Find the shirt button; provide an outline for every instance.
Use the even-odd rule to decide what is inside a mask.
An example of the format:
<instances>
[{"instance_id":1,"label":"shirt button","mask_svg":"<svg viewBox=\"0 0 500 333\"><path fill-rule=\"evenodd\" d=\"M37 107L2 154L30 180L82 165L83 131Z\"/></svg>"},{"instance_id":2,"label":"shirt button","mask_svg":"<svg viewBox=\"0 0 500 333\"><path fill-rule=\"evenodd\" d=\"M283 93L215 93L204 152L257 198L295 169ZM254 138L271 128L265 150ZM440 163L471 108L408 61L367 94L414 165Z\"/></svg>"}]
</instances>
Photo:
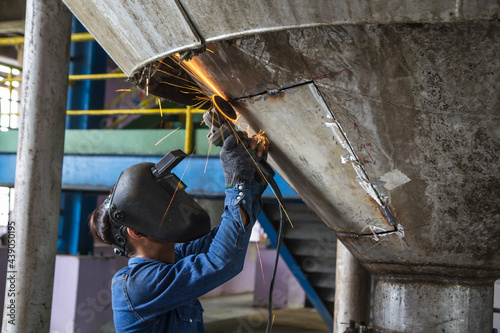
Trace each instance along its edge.
<instances>
[{"instance_id":1,"label":"shirt button","mask_svg":"<svg viewBox=\"0 0 500 333\"><path fill-rule=\"evenodd\" d=\"M243 192L239 192L238 194L239 196L243 196L244 193Z\"/></svg>"},{"instance_id":2,"label":"shirt button","mask_svg":"<svg viewBox=\"0 0 500 333\"><path fill-rule=\"evenodd\" d=\"M241 190L243 190L243 185L239 185L238 189L239 188Z\"/></svg>"},{"instance_id":3,"label":"shirt button","mask_svg":"<svg viewBox=\"0 0 500 333\"><path fill-rule=\"evenodd\" d=\"M246 202L246 200L242 200L242 203L245 204Z\"/></svg>"},{"instance_id":4,"label":"shirt button","mask_svg":"<svg viewBox=\"0 0 500 333\"><path fill-rule=\"evenodd\" d=\"M189 320L192 324L193 320L192 319Z\"/></svg>"}]
</instances>

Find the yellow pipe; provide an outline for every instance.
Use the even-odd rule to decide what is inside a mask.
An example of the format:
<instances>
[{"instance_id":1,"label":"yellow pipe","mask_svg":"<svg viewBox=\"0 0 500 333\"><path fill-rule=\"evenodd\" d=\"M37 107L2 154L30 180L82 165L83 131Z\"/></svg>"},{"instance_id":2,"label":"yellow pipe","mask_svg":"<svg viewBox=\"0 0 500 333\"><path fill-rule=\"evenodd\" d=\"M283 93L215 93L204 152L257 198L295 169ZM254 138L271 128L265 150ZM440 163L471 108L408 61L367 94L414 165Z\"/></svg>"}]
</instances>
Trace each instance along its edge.
<instances>
[{"instance_id":1,"label":"yellow pipe","mask_svg":"<svg viewBox=\"0 0 500 333\"><path fill-rule=\"evenodd\" d=\"M101 74L95 74L75 75L69 75L69 80L71 81L86 80L102 80L120 78L127 78L126 74L122 73L105 73Z\"/></svg>"},{"instance_id":2,"label":"yellow pipe","mask_svg":"<svg viewBox=\"0 0 500 333\"><path fill-rule=\"evenodd\" d=\"M0 46L5 46L20 45L24 44L24 37L7 37L5 38L0 38ZM91 41L95 39L88 33L76 33L71 35L71 41L74 42L78 42Z\"/></svg>"},{"instance_id":3,"label":"yellow pipe","mask_svg":"<svg viewBox=\"0 0 500 333\"><path fill-rule=\"evenodd\" d=\"M19 82L23 80L20 78L14 78L10 77L6 78L1 78L0 76L0 82L17 82L15 81Z\"/></svg>"},{"instance_id":4,"label":"yellow pipe","mask_svg":"<svg viewBox=\"0 0 500 333\"><path fill-rule=\"evenodd\" d=\"M12 111L12 96L13 86L11 83L8 88L9 94L9 113L13 112ZM12 69L8 74L8 78L12 78ZM9 127L10 125L10 118L9 120Z\"/></svg>"},{"instance_id":5,"label":"yellow pipe","mask_svg":"<svg viewBox=\"0 0 500 333\"><path fill-rule=\"evenodd\" d=\"M187 109L185 108L161 109L161 113L159 108L157 109L127 109L105 110L68 110L67 114L71 116L86 115L106 115L129 114L162 114L160 113L167 114L182 114L187 113ZM191 113L203 114L206 111L202 109L192 109Z\"/></svg>"},{"instance_id":6,"label":"yellow pipe","mask_svg":"<svg viewBox=\"0 0 500 333\"><path fill-rule=\"evenodd\" d=\"M93 36L89 33L75 33L71 35L71 41L74 42L78 42L91 41L95 40Z\"/></svg>"},{"instance_id":7,"label":"yellow pipe","mask_svg":"<svg viewBox=\"0 0 500 333\"><path fill-rule=\"evenodd\" d=\"M103 80L121 78L127 78L126 74L122 73L105 73L101 74L96 74L74 75L69 75L69 80L71 81L88 80ZM13 81L21 82L23 78L19 77L17 78L0 78L0 82L15 82Z\"/></svg>"},{"instance_id":8,"label":"yellow pipe","mask_svg":"<svg viewBox=\"0 0 500 333\"><path fill-rule=\"evenodd\" d=\"M187 109L183 108L169 109L161 109L123 109L107 110L109 109L101 110L67 110L67 115L71 116L92 115L102 116L107 115L119 115L126 114L130 115L139 114L145 115L158 114L182 114L187 113ZM191 109L191 114L202 114L207 110L199 109ZM0 112L1 115L15 115L19 116L21 113L4 113Z\"/></svg>"},{"instance_id":9,"label":"yellow pipe","mask_svg":"<svg viewBox=\"0 0 500 333\"><path fill-rule=\"evenodd\" d=\"M193 135L193 111L191 106L187 106L186 110L185 131L185 147L184 151L188 154L191 153L192 149Z\"/></svg>"},{"instance_id":10,"label":"yellow pipe","mask_svg":"<svg viewBox=\"0 0 500 333\"><path fill-rule=\"evenodd\" d=\"M115 104L120 101L124 98L130 95L135 89L130 89L130 90L122 92L122 93L118 95L115 99L110 102L109 102L103 107L108 108L114 104Z\"/></svg>"}]
</instances>

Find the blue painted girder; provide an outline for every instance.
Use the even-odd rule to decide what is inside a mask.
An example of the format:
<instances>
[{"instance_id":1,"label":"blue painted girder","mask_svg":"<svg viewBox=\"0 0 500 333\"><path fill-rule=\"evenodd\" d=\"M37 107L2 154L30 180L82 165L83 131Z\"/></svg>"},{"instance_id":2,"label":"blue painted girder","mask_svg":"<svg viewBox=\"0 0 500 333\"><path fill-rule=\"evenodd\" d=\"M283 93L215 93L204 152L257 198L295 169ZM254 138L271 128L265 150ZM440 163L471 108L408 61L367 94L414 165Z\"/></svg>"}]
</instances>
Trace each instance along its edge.
<instances>
[{"instance_id":1,"label":"blue painted girder","mask_svg":"<svg viewBox=\"0 0 500 333\"><path fill-rule=\"evenodd\" d=\"M64 155L62 170L62 179L63 189L69 189L99 191L108 191L114 184L123 170L132 165L143 162L157 163L163 156L135 156L113 155ZM225 186L223 173L219 157L211 157L196 155L190 155L183 160L173 171L188 187L186 191L195 196L223 196ZM0 154L0 186L6 186L13 187L15 175L16 154ZM275 179L285 199L298 199L297 195L293 190L277 173ZM273 193L269 187L263 195L275 197ZM53 168L59 168L62 166L54 163Z\"/></svg>"},{"instance_id":2,"label":"blue painted girder","mask_svg":"<svg viewBox=\"0 0 500 333\"><path fill-rule=\"evenodd\" d=\"M293 256L287 247L283 244L280 249L280 255L305 292L309 300L316 309L329 328L330 332L333 332L333 318L330 312L326 307L304 273L302 269ZM258 217L259 222L264 231L268 236L272 245L276 248L277 244L278 234L274 227L265 213L262 210Z\"/></svg>"}]
</instances>

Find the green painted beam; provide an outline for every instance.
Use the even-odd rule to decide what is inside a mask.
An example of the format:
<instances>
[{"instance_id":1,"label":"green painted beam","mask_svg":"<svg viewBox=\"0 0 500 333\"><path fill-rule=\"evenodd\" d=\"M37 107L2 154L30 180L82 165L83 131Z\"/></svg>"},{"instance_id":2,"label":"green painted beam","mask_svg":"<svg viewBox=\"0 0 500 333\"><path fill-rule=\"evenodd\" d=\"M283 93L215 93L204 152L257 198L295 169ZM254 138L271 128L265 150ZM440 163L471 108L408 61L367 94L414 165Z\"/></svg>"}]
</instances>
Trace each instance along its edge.
<instances>
[{"instance_id":1,"label":"green painted beam","mask_svg":"<svg viewBox=\"0 0 500 333\"><path fill-rule=\"evenodd\" d=\"M0 152L9 153L15 153L17 152L17 148L18 132L17 130L8 130L10 131L0 132Z\"/></svg>"},{"instance_id":2,"label":"green painted beam","mask_svg":"<svg viewBox=\"0 0 500 333\"><path fill-rule=\"evenodd\" d=\"M168 129L146 130L66 130L64 150L65 154L123 155L162 155L172 150L179 149L184 150L184 145L185 133L184 129L172 130ZM0 153L17 153L17 142L18 130L10 130L12 131L0 132ZM195 129L193 141L195 146L195 154L200 155L208 155L209 143L206 137L208 129ZM212 146L210 149L210 155L218 155L221 148Z\"/></svg>"}]
</instances>

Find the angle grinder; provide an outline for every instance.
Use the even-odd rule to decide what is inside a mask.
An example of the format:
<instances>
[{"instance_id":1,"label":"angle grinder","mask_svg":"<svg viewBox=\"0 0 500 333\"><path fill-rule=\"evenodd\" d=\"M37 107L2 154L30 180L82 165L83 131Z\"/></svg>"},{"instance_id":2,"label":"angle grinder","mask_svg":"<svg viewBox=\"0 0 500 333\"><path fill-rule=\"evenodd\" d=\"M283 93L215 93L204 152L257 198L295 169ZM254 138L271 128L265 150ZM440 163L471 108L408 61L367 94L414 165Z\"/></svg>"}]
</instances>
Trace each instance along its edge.
<instances>
[{"instance_id":1,"label":"angle grinder","mask_svg":"<svg viewBox=\"0 0 500 333\"><path fill-rule=\"evenodd\" d=\"M225 138L235 131L234 124L238 117L236 112L229 102L227 101L219 95L212 95L212 104L213 106L204 113L203 117L205 124L209 127L209 131L207 135L208 140L216 146L221 147L223 144ZM274 171L266 161L262 159L257 163L260 170L268 181L274 177L275 173Z\"/></svg>"}]
</instances>

